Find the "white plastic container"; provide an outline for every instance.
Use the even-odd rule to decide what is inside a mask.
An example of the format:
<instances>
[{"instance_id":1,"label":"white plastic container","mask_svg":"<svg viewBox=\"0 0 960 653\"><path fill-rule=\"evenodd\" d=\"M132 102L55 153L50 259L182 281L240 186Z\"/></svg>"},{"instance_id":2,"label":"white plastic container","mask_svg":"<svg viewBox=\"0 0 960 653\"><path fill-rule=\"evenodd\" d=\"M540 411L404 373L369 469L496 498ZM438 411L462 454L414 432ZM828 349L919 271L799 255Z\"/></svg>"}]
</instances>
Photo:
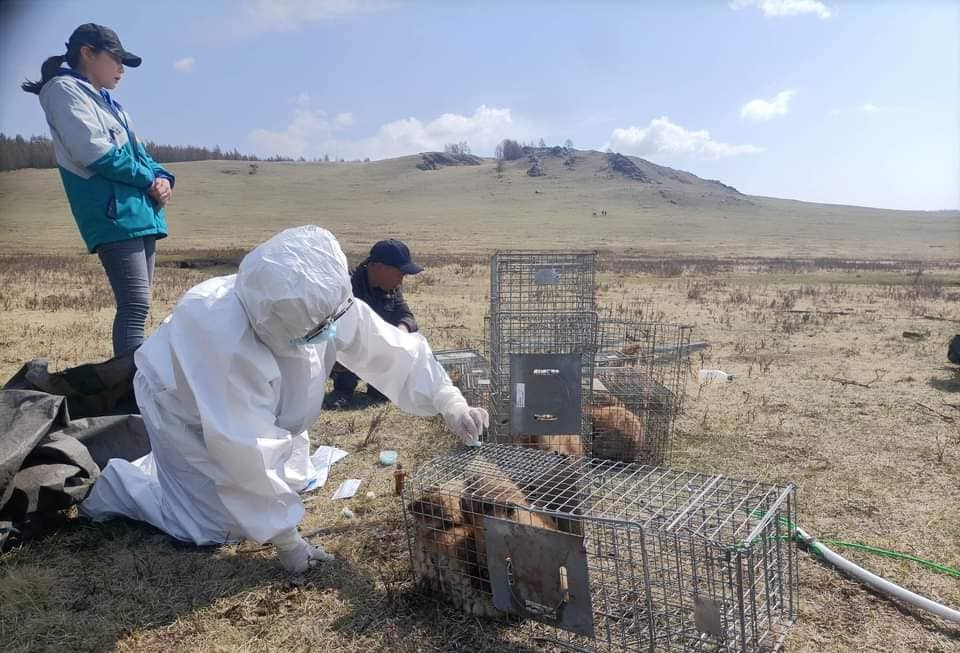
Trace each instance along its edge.
<instances>
[{"instance_id":1,"label":"white plastic container","mask_svg":"<svg viewBox=\"0 0 960 653\"><path fill-rule=\"evenodd\" d=\"M700 383L703 383L711 381L731 381L735 378L733 374L729 374L723 371L714 369L701 369L698 374L698 379Z\"/></svg>"}]
</instances>

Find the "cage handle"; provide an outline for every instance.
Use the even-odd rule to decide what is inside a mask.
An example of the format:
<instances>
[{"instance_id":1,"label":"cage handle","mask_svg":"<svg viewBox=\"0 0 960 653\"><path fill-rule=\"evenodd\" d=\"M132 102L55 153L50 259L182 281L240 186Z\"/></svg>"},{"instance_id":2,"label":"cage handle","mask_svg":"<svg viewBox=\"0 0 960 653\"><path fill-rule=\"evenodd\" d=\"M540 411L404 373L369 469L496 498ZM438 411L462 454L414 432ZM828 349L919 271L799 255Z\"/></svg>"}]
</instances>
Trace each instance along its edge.
<instances>
[{"instance_id":1,"label":"cage handle","mask_svg":"<svg viewBox=\"0 0 960 653\"><path fill-rule=\"evenodd\" d=\"M531 615L556 621L559 619L559 614L564 605L570 602L570 598L566 568L564 565L559 568L561 593L562 597L557 605L553 608L521 597L514 591L515 581L512 558L507 556L504 560L508 586L515 605L521 606L524 611Z\"/></svg>"},{"instance_id":2,"label":"cage handle","mask_svg":"<svg viewBox=\"0 0 960 653\"><path fill-rule=\"evenodd\" d=\"M544 421L542 422L551 421L557 421L558 417L555 415L546 413L544 414L534 414L534 419L537 421Z\"/></svg>"}]
</instances>

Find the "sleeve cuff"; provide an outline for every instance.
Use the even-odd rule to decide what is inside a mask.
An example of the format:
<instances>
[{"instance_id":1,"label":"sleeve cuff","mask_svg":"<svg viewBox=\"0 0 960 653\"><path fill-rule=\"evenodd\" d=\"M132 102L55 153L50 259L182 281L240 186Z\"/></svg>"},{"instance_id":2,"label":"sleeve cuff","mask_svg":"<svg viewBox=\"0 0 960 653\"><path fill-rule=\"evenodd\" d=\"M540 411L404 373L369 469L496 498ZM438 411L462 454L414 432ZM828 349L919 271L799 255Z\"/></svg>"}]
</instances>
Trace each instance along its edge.
<instances>
[{"instance_id":1,"label":"sleeve cuff","mask_svg":"<svg viewBox=\"0 0 960 653\"><path fill-rule=\"evenodd\" d=\"M155 178L161 178L166 179L170 182L171 190L175 185L175 177L165 171L159 171L155 173Z\"/></svg>"},{"instance_id":2,"label":"sleeve cuff","mask_svg":"<svg viewBox=\"0 0 960 653\"><path fill-rule=\"evenodd\" d=\"M282 531L274 536L270 541L280 550L288 550L295 549L301 540L298 529L295 526L294 528Z\"/></svg>"},{"instance_id":3,"label":"sleeve cuff","mask_svg":"<svg viewBox=\"0 0 960 653\"><path fill-rule=\"evenodd\" d=\"M450 415L456 410L461 411L468 409L469 405L458 388L451 384L444 384L437 390L433 400L434 410L446 419Z\"/></svg>"}]
</instances>

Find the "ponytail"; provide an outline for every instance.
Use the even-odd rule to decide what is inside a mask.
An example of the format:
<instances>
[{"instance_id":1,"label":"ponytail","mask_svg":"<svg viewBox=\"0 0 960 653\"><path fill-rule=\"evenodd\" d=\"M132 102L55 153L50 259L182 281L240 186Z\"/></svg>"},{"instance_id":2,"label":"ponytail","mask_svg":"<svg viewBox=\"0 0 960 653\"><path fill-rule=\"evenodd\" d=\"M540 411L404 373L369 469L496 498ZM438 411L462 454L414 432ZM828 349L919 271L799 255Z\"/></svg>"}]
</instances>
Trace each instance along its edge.
<instances>
[{"instance_id":1,"label":"ponytail","mask_svg":"<svg viewBox=\"0 0 960 653\"><path fill-rule=\"evenodd\" d=\"M47 58L42 65L41 72L41 79L38 81L26 81L21 84L21 88L26 92L34 94L39 94L44 85L58 74L61 67L68 59L68 55L58 55Z\"/></svg>"}]
</instances>

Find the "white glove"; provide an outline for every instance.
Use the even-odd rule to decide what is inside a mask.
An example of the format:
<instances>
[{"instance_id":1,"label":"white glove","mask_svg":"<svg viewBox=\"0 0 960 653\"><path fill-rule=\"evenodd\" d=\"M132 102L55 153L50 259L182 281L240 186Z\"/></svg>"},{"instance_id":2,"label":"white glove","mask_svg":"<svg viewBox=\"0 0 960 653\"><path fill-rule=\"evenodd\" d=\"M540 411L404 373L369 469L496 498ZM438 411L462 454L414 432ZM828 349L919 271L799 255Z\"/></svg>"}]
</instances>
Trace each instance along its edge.
<instances>
[{"instance_id":1,"label":"white glove","mask_svg":"<svg viewBox=\"0 0 960 653\"><path fill-rule=\"evenodd\" d=\"M483 429L489 427L489 415L485 409L467 406L465 402L454 406L449 411L443 415L448 428L458 436L466 446L480 446L479 437Z\"/></svg>"},{"instance_id":2,"label":"white glove","mask_svg":"<svg viewBox=\"0 0 960 653\"><path fill-rule=\"evenodd\" d=\"M334 560L334 556L326 552L322 546L314 546L305 541L295 528L279 534L272 539L273 543L277 551L278 558L285 569L292 573L303 573L319 562Z\"/></svg>"}]
</instances>

